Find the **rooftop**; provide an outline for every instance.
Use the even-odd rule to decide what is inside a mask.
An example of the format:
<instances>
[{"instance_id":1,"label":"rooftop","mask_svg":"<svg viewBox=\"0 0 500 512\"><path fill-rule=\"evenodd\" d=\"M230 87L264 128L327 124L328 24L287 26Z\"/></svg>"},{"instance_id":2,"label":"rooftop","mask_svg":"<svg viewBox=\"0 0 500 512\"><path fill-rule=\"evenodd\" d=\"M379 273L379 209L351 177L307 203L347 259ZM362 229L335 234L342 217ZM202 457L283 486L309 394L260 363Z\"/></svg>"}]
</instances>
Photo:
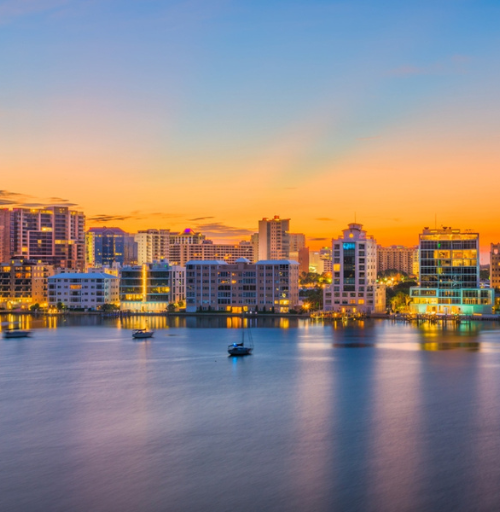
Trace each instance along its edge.
<instances>
[{"instance_id":1,"label":"rooftop","mask_svg":"<svg viewBox=\"0 0 500 512\"><path fill-rule=\"evenodd\" d=\"M66 279L93 279L100 278L119 279L115 276L110 274L104 273L76 273L70 272L72 273L62 273L51 276L47 279L65 278Z\"/></svg>"}]
</instances>

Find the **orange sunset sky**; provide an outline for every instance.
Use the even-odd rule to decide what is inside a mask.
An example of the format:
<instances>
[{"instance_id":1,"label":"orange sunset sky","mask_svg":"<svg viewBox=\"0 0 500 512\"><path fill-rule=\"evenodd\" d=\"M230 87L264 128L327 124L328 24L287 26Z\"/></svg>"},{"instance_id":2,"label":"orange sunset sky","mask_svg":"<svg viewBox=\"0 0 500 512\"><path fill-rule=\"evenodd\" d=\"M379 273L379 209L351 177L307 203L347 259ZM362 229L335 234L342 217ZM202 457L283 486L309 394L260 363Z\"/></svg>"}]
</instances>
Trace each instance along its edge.
<instances>
[{"instance_id":1,"label":"orange sunset sky","mask_svg":"<svg viewBox=\"0 0 500 512\"><path fill-rule=\"evenodd\" d=\"M291 231L306 233L311 249L325 245L356 217L380 244L416 244L423 226L443 225L480 231L484 257L490 242L500 242L500 226L496 209L500 178L500 38L496 22L500 12L496 2L409 2L405 4L381 1L376 9L371 2L156 2L88 2L47 0L36 3L9 1L0 4L2 79L0 86L0 203L5 207L45 204L70 204L86 212L89 226L117 226L132 232L145 228L196 229L216 240L239 241L256 231L258 219L275 215L291 219Z\"/></svg>"}]
</instances>

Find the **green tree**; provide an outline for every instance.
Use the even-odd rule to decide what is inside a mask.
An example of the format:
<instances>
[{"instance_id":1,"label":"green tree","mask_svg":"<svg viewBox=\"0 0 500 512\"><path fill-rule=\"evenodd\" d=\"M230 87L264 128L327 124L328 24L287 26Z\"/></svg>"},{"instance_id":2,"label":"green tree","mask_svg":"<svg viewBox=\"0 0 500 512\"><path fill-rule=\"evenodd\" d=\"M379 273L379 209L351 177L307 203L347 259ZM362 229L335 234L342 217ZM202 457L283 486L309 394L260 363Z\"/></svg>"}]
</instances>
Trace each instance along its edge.
<instances>
[{"instance_id":1,"label":"green tree","mask_svg":"<svg viewBox=\"0 0 500 512\"><path fill-rule=\"evenodd\" d=\"M37 303L36 303L31 306L30 305L30 310L34 312L36 312L40 310L41 308L39 304Z\"/></svg>"},{"instance_id":2,"label":"green tree","mask_svg":"<svg viewBox=\"0 0 500 512\"><path fill-rule=\"evenodd\" d=\"M60 301L59 301L56 306L56 307L58 311L62 311L66 309L66 307L64 303Z\"/></svg>"},{"instance_id":3,"label":"green tree","mask_svg":"<svg viewBox=\"0 0 500 512\"><path fill-rule=\"evenodd\" d=\"M106 303L104 304L102 304L99 309L103 312L112 312L117 311L119 310L119 306L115 305L117 304Z\"/></svg>"},{"instance_id":4,"label":"green tree","mask_svg":"<svg viewBox=\"0 0 500 512\"><path fill-rule=\"evenodd\" d=\"M176 311L176 307L174 303L169 303L167 307L167 312L170 313L174 313Z\"/></svg>"}]
</instances>

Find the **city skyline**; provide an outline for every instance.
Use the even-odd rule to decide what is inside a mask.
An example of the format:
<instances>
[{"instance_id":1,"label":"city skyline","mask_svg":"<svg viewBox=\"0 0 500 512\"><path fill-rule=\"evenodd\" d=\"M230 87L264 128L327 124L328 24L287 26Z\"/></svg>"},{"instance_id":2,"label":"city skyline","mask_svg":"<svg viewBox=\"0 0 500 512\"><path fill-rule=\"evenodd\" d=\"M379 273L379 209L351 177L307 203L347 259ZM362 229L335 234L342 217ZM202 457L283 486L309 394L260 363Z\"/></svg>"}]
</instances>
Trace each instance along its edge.
<instances>
[{"instance_id":1,"label":"city skyline","mask_svg":"<svg viewBox=\"0 0 500 512\"><path fill-rule=\"evenodd\" d=\"M0 129L3 206L12 206L11 201L76 203L88 216L88 226L116 226L131 232L149 228L196 229L224 241L248 237L255 229L255 221L264 215L291 218L295 232L306 232L317 249L336 235L356 215L381 244L398 243L415 246L423 226L445 225L480 231L483 254L491 242L498 243L497 223L490 210L498 184L500 120L496 87L500 73L497 26L499 7L495 1L448 3L425 2L409 3L353 1L348 4L332 2L284 3L277 1L233 4L228 2L91 2L47 0L34 3L9 0L1 5L3 76L0 92L4 104Z\"/></svg>"},{"instance_id":2,"label":"city skyline","mask_svg":"<svg viewBox=\"0 0 500 512\"><path fill-rule=\"evenodd\" d=\"M254 230L250 229L243 229L224 233L217 231L210 231L210 227L204 230L205 225L196 225L195 232L199 232L203 238L207 237L217 244L232 244L236 246L241 241L250 242L252 235L258 235L260 223L264 220L272 220L273 217L262 217L256 221ZM191 227L177 228L173 227L177 222L177 226L183 226L178 220L167 224L162 220L158 221L156 214L149 217L147 215L139 216L144 226L150 226L145 230L162 230L171 231L171 235L191 231ZM311 251L315 251L325 247L331 247L332 243L348 224L356 220L358 216L354 214L354 219L348 221L329 237L321 238L315 238L305 231L306 246ZM433 225L423 226L415 233L416 243L404 243L389 236L387 240L379 238L375 232L372 233L379 246L388 247L400 245L408 247L416 247L418 243L418 238L421 230L425 228L440 228L444 225L439 223L436 215ZM74 203L67 201L49 204L35 203L3 204L3 209L26 208L36 210L43 207L66 206L85 215L87 214ZM87 218L86 233L97 228L116 229L123 229L117 225L124 221L112 220L117 224L112 226L108 220L95 224ZM480 251L481 264L489 264L490 256L490 247L493 242L485 242L481 236ZM289 234L297 233L298 229L294 229L295 225L294 219L285 219L277 215L273 218L283 221L288 221L292 223ZM460 228L464 231L477 231L470 228L464 229L460 226L452 225L448 227ZM126 234L133 235L137 232L123 228ZM161 227L150 227L156 222L160 222ZM144 232L144 228L138 228L137 233ZM195 221L197 219L187 219L187 223ZM362 222L357 222L365 227L368 227ZM333 225L335 219L330 219ZM492 240L498 240L494 235Z\"/></svg>"}]
</instances>

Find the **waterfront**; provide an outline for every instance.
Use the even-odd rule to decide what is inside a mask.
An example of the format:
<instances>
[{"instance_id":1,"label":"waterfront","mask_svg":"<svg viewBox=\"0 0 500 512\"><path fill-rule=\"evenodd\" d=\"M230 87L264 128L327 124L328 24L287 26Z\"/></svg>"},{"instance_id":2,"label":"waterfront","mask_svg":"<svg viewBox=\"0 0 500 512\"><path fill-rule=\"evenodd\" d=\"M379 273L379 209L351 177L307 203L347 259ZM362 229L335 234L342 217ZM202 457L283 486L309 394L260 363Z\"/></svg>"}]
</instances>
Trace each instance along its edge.
<instances>
[{"instance_id":1,"label":"waterfront","mask_svg":"<svg viewBox=\"0 0 500 512\"><path fill-rule=\"evenodd\" d=\"M21 317L22 326L35 330L30 340L0 340L0 510L19 511L196 511L200 510L373 511L487 511L499 508L500 454L500 324L483 322L446 326L424 324L419 327L375 320L343 325L292 319L260 318L254 331L255 355L240 359L227 358L226 346L239 338L240 318L169 318L31 317ZM134 343L129 331L137 326L157 329L154 340Z\"/></svg>"}]
</instances>

